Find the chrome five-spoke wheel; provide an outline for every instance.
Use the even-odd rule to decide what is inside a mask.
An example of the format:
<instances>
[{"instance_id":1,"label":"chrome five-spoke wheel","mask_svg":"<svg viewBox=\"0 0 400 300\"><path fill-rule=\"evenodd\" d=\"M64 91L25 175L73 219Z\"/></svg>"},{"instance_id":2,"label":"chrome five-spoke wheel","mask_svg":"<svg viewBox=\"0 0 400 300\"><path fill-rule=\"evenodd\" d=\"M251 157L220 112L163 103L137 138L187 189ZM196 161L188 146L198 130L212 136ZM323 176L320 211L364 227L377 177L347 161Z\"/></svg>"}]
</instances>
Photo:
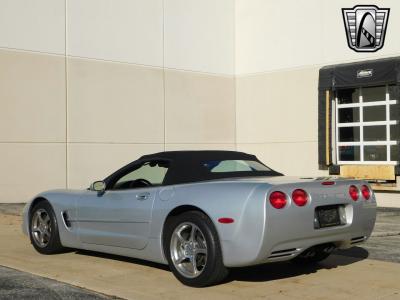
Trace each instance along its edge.
<instances>
[{"instance_id":1,"label":"chrome five-spoke wheel","mask_svg":"<svg viewBox=\"0 0 400 300\"><path fill-rule=\"evenodd\" d=\"M41 209L36 210L33 215L31 221L31 234L37 246L43 248L47 246L51 238L51 219L49 215L45 209L41 208Z\"/></svg>"},{"instance_id":2,"label":"chrome five-spoke wheel","mask_svg":"<svg viewBox=\"0 0 400 300\"><path fill-rule=\"evenodd\" d=\"M180 214L170 216L166 221L163 234L163 249L169 265L173 273L183 284L194 287L203 287L215 284L220 282L227 276L228 271L223 262L222 253L217 231L213 223L209 217L202 212L194 210L195 211L186 211Z\"/></svg>"},{"instance_id":3,"label":"chrome five-spoke wheel","mask_svg":"<svg viewBox=\"0 0 400 300\"><path fill-rule=\"evenodd\" d=\"M47 200L42 198L43 199L36 199L32 205L29 210L29 234L31 242L33 246L39 253L49 255L63 252L66 249L61 244L59 232L57 219L53 209L51 205Z\"/></svg>"},{"instance_id":4,"label":"chrome five-spoke wheel","mask_svg":"<svg viewBox=\"0 0 400 300\"><path fill-rule=\"evenodd\" d=\"M198 226L190 222L184 222L177 226L172 235L170 246L170 251L172 262L179 273L188 278L194 278L199 276L203 271L207 262L207 244L203 233Z\"/></svg>"}]
</instances>

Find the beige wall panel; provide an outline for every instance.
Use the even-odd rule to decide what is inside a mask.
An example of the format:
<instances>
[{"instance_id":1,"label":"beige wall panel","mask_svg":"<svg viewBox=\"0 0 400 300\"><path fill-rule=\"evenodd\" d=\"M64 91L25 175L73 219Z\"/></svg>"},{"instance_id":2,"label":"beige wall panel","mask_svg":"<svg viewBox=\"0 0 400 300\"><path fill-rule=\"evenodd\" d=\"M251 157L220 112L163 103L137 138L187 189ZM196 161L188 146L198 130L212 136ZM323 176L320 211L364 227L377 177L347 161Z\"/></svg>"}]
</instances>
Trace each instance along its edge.
<instances>
[{"instance_id":1,"label":"beige wall panel","mask_svg":"<svg viewBox=\"0 0 400 300\"><path fill-rule=\"evenodd\" d=\"M166 143L234 143L235 135L234 85L234 79L230 77L207 75L189 72L175 71L166 71L165 78L166 102Z\"/></svg>"},{"instance_id":2,"label":"beige wall panel","mask_svg":"<svg viewBox=\"0 0 400 300\"><path fill-rule=\"evenodd\" d=\"M375 193L376 201L378 206L381 207L388 207L399 208L399 197L398 193L390 193L378 192L380 193Z\"/></svg>"},{"instance_id":3,"label":"beige wall panel","mask_svg":"<svg viewBox=\"0 0 400 300\"><path fill-rule=\"evenodd\" d=\"M162 70L157 68L144 67L127 64L81 59L68 59L68 108L69 140L73 142L105 142L128 143L164 143L163 76Z\"/></svg>"},{"instance_id":4,"label":"beige wall panel","mask_svg":"<svg viewBox=\"0 0 400 300\"><path fill-rule=\"evenodd\" d=\"M321 0L294 1L292 0L270 1L260 0L236 0L236 74L261 72L285 68L291 68L304 65L315 64L321 60L321 49L323 46L320 41L322 34ZM343 31L343 26L339 29Z\"/></svg>"},{"instance_id":5,"label":"beige wall panel","mask_svg":"<svg viewBox=\"0 0 400 300\"><path fill-rule=\"evenodd\" d=\"M0 0L0 47L13 48L61 54L65 53L65 0Z\"/></svg>"},{"instance_id":6,"label":"beige wall panel","mask_svg":"<svg viewBox=\"0 0 400 300\"><path fill-rule=\"evenodd\" d=\"M69 158L68 163L68 183L70 188L86 188L94 181L103 179L125 165L137 159L143 155L163 151L163 144L68 144L68 154Z\"/></svg>"},{"instance_id":7,"label":"beige wall panel","mask_svg":"<svg viewBox=\"0 0 400 300\"><path fill-rule=\"evenodd\" d=\"M236 147L235 148L235 144L166 144L166 151L170 151L191 150L229 150L234 151Z\"/></svg>"},{"instance_id":8,"label":"beige wall panel","mask_svg":"<svg viewBox=\"0 0 400 300\"><path fill-rule=\"evenodd\" d=\"M169 68L181 69L213 73L226 74L230 75L234 73L234 32L235 28L234 21L234 0L204 0L200 1L196 0L167 0L165 3L165 65Z\"/></svg>"},{"instance_id":9,"label":"beige wall panel","mask_svg":"<svg viewBox=\"0 0 400 300\"><path fill-rule=\"evenodd\" d=\"M65 141L65 103L66 99L65 80L65 59L59 56L39 54L34 54L27 52L0 50L0 99L1 103L0 116L0 142L31 142L35 141L44 142L58 142Z\"/></svg>"},{"instance_id":10,"label":"beige wall panel","mask_svg":"<svg viewBox=\"0 0 400 300\"><path fill-rule=\"evenodd\" d=\"M142 64L154 66L162 66L163 62L163 0L68 0L67 13L68 18L67 22L68 42L68 47L67 51L69 55Z\"/></svg>"},{"instance_id":11,"label":"beige wall panel","mask_svg":"<svg viewBox=\"0 0 400 300\"><path fill-rule=\"evenodd\" d=\"M286 143L252 144L238 144L238 151L242 151L256 155L263 163L275 170L281 172L285 175L294 176L327 176L329 172L318 170L317 150L318 146L317 142L309 142L291 143Z\"/></svg>"},{"instance_id":12,"label":"beige wall panel","mask_svg":"<svg viewBox=\"0 0 400 300\"><path fill-rule=\"evenodd\" d=\"M236 81L237 121L237 137L238 143L249 142L251 143L307 141L317 141L318 129L318 90L318 68L309 68L290 71L269 73L256 75L242 76L238 77Z\"/></svg>"},{"instance_id":13,"label":"beige wall panel","mask_svg":"<svg viewBox=\"0 0 400 300\"><path fill-rule=\"evenodd\" d=\"M364 3L354 0L319 0L297 1L288 0L276 1L254 0L236 0L236 74L242 74L262 72L313 65L323 65L400 55L400 40L396 37L400 26L400 2L396 0L386 0ZM346 37L341 8L350 8L359 4L373 4L385 8L391 8L386 38L383 49L373 53L356 53L348 47Z\"/></svg>"},{"instance_id":14,"label":"beige wall panel","mask_svg":"<svg viewBox=\"0 0 400 300\"><path fill-rule=\"evenodd\" d=\"M61 143L0 143L0 164L1 168L0 177L0 203L16 203L27 202L37 194L46 190L60 188L65 188L66 177L65 144Z\"/></svg>"}]
</instances>

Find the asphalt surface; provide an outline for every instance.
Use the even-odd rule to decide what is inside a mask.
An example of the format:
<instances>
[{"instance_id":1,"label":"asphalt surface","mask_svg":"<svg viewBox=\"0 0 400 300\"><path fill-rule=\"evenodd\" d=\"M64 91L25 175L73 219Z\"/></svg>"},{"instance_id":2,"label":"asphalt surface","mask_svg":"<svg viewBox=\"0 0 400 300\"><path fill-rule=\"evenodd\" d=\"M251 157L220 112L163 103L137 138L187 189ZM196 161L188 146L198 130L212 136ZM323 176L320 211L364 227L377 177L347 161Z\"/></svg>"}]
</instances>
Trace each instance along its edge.
<instances>
[{"instance_id":1,"label":"asphalt surface","mask_svg":"<svg viewBox=\"0 0 400 300\"><path fill-rule=\"evenodd\" d=\"M400 208L378 208L377 218L374 230L370 238L364 243L346 250L339 250L335 251L335 254L352 257L373 259L392 262L400 263Z\"/></svg>"},{"instance_id":2,"label":"asphalt surface","mask_svg":"<svg viewBox=\"0 0 400 300\"><path fill-rule=\"evenodd\" d=\"M110 297L80 288L79 288L53 280L8 268L0 266L0 299L3 300L23 299L58 300L62 299L65 300L69 300L82 299L95 300L118 299L114 297Z\"/></svg>"},{"instance_id":3,"label":"asphalt surface","mask_svg":"<svg viewBox=\"0 0 400 300\"><path fill-rule=\"evenodd\" d=\"M26 299L35 300L33 299L48 300L76 300L81 299L96 300L119 299L119 298L104 295L57 281L6 267L0 266L0 300ZM0 204L0 214L14 215L17 216L21 215L24 204Z\"/></svg>"},{"instance_id":4,"label":"asphalt surface","mask_svg":"<svg viewBox=\"0 0 400 300\"><path fill-rule=\"evenodd\" d=\"M94 299L116 299L115 297L111 297L67 284L31 274L0 266L0 299ZM368 241L358 246L345 250L337 250L333 254L349 257L361 259L367 258L372 259L400 263L400 209L393 209L379 208L374 232ZM13 215L20 215L22 210L23 205L19 204L0 204L0 214ZM238 273L238 270L232 270L233 274ZM241 276L244 274L236 274L236 276ZM269 268L261 266L257 268Z\"/></svg>"}]
</instances>

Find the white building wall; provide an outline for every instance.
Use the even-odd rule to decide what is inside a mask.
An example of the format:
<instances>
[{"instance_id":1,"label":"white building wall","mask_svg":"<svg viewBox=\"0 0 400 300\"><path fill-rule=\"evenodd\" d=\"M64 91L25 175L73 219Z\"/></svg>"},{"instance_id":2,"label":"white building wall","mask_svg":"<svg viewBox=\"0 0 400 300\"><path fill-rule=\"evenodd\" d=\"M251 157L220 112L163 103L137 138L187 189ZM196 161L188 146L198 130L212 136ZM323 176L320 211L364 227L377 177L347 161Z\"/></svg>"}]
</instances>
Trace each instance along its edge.
<instances>
[{"instance_id":1,"label":"white building wall","mask_svg":"<svg viewBox=\"0 0 400 300\"><path fill-rule=\"evenodd\" d=\"M326 65L400 55L400 41L397 36L400 25L400 2L393 0L374 1L366 3L391 8L384 48L374 53L357 53L348 48L341 9L352 7L360 3L356 1L340 1L318 0L294 1L236 0L235 21L235 39L236 107L237 149L255 153L273 167L287 174L306 176L311 175L327 175L327 172L318 170L317 152L318 148L318 75L319 68Z\"/></svg>"},{"instance_id":2,"label":"white building wall","mask_svg":"<svg viewBox=\"0 0 400 300\"><path fill-rule=\"evenodd\" d=\"M26 0L0 0L0 44L1 48L5 48L18 49L39 52L65 55L65 0L38 0L34 1Z\"/></svg>"},{"instance_id":3,"label":"white building wall","mask_svg":"<svg viewBox=\"0 0 400 300\"><path fill-rule=\"evenodd\" d=\"M400 2L393 0L374 1L378 6L391 8L385 48L373 54L360 54L348 49L340 9L358 4L354 1L309 0L305 1L223 0L0 0L0 186L0 202L24 202L38 192L53 188L83 188L143 154L166 150L193 149L237 149L254 153L273 168L291 175L325 175L317 167L317 100L318 68L327 64L400 55L400 42L396 35L400 26Z\"/></svg>"},{"instance_id":4,"label":"white building wall","mask_svg":"<svg viewBox=\"0 0 400 300\"><path fill-rule=\"evenodd\" d=\"M0 100L3 107L0 111L0 185L1 191L0 202L24 202L40 191L55 188L85 188L94 180L104 178L118 168L141 155L165 150L190 149L235 149L234 74L234 1L140 0L0 0Z\"/></svg>"},{"instance_id":5,"label":"white building wall","mask_svg":"<svg viewBox=\"0 0 400 300\"><path fill-rule=\"evenodd\" d=\"M66 181L66 148L64 143L66 138L65 89L66 91L65 70L65 2L61 0L0 0L0 7L0 170L0 202L24 202L41 190L48 189L52 187L65 187Z\"/></svg>"},{"instance_id":6,"label":"white building wall","mask_svg":"<svg viewBox=\"0 0 400 300\"><path fill-rule=\"evenodd\" d=\"M397 37L400 26L400 2L395 0L370 1L366 3L350 0L312 0L300 1L286 0L276 1L254 0L236 0L236 19L235 38L236 60L236 75L242 75L266 72L282 71L308 67L318 66L386 57L399 55L400 49L400 41ZM360 4L377 5L378 7L391 8L384 48L375 53L358 53L348 49L341 8L349 8Z\"/></svg>"}]
</instances>

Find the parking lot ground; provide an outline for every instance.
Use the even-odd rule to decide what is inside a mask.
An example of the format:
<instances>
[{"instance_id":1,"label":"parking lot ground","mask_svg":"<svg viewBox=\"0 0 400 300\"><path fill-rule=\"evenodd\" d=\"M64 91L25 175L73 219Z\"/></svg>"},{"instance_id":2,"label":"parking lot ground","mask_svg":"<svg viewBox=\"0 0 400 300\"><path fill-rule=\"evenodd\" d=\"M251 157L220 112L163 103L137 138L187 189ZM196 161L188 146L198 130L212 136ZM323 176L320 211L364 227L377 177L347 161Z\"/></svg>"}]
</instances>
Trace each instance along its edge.
<instances>
[{"instance_id":1,"label":"parking lot ground","mask_svg":"<svg viewBox=\"0 0 400 300\"><path fill-rule=\"evenodd\" d=\"M364 243L359 246L344 250L340 250L336 251L336 254L344 255L352 257L365 257L367 254L369 259L373 259L394 262L400 263L400 208L378 208L377 218L374 230L371 237Z\"/></svg>"},{"instance_id":2,"label":"parking lot ground","mask_svg":"<svg viewBox=\"0 0 400 300\"><path fill-rule=\"evenodd\" d=\"M0 265L53 279L108 295L129 299L256 299L369 299L400 299L400 265L398 261L400 251L398 229L400 212L395 210L380 211L374 236L366 243L349 250L339 251L316 266L297 266L291 263L278 263L246 268L233 269L227 281L220 285L202 289L195 289L183 286L174 277L167 267L134 259L83 251L73 251L57 255L43 256L34 251L29 242L28 238L21 234L21 220L18 214L20 207L6 209L0 205L0 244Z\"/></svg>"},{"instance_id":3,"label":"parking lot ground","mask_svg":"<svg viewBox=\"0 0 400 300\"><path fill-rule=\"evenodd\" d=\"M116 299L90 291L72 286L61 282L34 275L24 272L0 266L0 300L20 300L27 299L31 300L35 299L48 300L55 300L64 299L73 300L77 299L98 300Z\"/></svg>"}]
</instances>

